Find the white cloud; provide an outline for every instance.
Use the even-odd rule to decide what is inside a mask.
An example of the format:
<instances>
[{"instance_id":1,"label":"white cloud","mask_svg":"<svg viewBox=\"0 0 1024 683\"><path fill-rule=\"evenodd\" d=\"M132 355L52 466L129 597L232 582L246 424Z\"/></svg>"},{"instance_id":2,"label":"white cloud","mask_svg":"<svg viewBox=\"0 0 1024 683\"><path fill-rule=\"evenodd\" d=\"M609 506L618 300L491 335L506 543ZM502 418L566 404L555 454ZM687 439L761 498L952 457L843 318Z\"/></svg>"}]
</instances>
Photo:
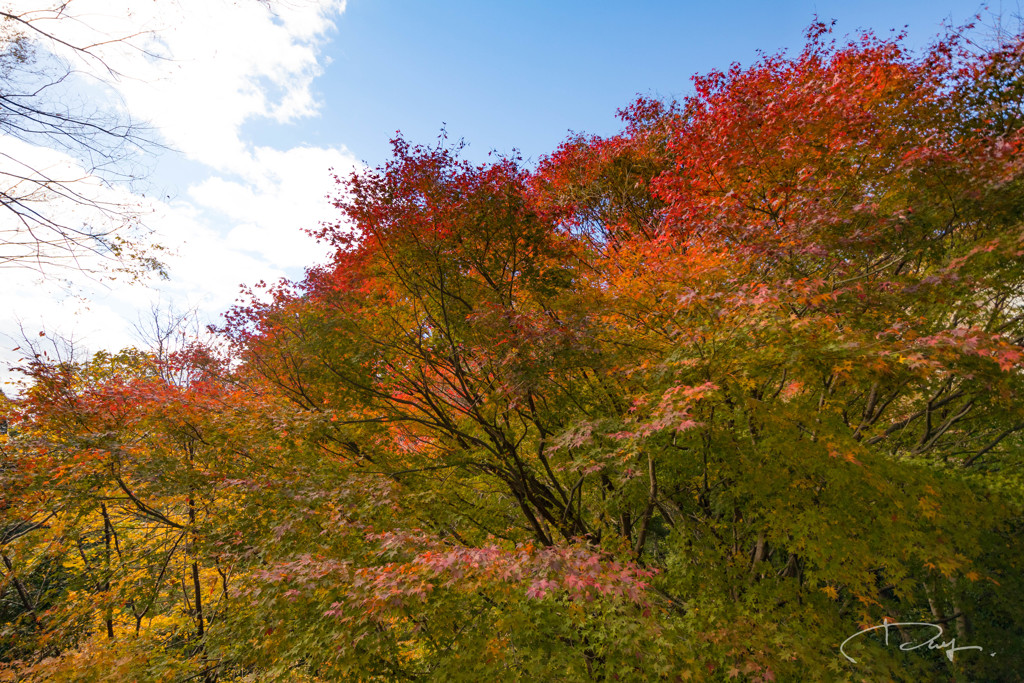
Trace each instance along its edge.
<instances>
[{"instance_id":1,"label":"white cloud","mask_svg":"<svg viewBox=\"0 0 1024 683\"><path fill-rule=\"evenodd\" d=\"M190 158L219 170L239 172L247 160L247 144L238 136L241 125L252 117L269 117L283 123L315 114L318 108L309 87L322 70L318 60L320 45L333 26L332 17L343 12L346 0L281 0L269 3L252 0L162 0L143 2L128 0L17 0L5 3L15 12L53 8L31 14L40 30L57 32L65 42L75 45L105 44L91 50L101 61L82 60L60 43L50 46L80 67L104 79L109 67L120 75L111 84L122 96L130 114L155 126L169 144ZM112 36L126 39L109 42Z\"/></svg>"},{"instance_id":2,"label":"white cloud","mask_svg":"<svg viewBox=\"0 0 1024 683\"><path fill-rule=\"evenodd\" d=\"M298 147L283 151L263 147L255 149L240 180L213 177L189 189L189 194L199 205L222 214L237 226L228 234L228 242L233 248L255 253L282 267L299 267L323 260L328 251L303 232L337 215L328 198L338 190L328 169L333 169L338 176L345 177L360 164L347 150Z\"/></svg>"},{"instance_id":3,"label":"white cloud","mask_svg":"<svg viewBox=\"0 0 1024 683\"><path fill-rule=\"evenodd\" d=\"M161 203L151 201L149 225L169 252L165 259L172 276L170 280L147 285L125 281L106 283L86 279L74 272L68 274L74 285L72 290L67 289L67 281L52 276L44 278L28 269L0 269L0 383L12 380L12 375L4 371L4 366L16 362L21 353L11 350L20 343L21 326L31 339L39 331L46 331L51 339L73 339L80 350L118 349L141 343L135 328L140 319L145 320L152 306L156 304L181 310L195 309L203 324L219 322L219 315L235 303L242 284L251 284L261 279L273 281L285 276L286 272L272 262L237 249L216 225L204 220L203 212L188 202Z\"/></svg>"},{"instance_id":4,"label":"white cloud","mask_svg":"<svg viewBox=\"0 0 1024 683\"><path fill-rule=\"evenodd\" d=\"M82 167L81 163L64 152L34 145L8 135L0 135L0 194L5 198L0 213L0 269L17 265L38 270L50 271L61 264L88 272L102 271L109 252L100 239L91 239L89 235L105 236L116 233L124 237L142 238L131 231L131 226L154 210L150 200L133 194L124 186L108 184Z\"/></svg>"},{"instance_id":5,"label":"white cloud","mask_svg":"<svg viewBox=\"0 0 1024 683\"><path fill-rule=\"evenodd\" d=\"M310 86L322 70L319 52L346 0L274 0L269 6L260 0L73 0L62 2L51 0L0 1L0 5L15 11L62 8L59 19L46 20L46 12L37 14L40 29L53 31L72 44L86 45L113 37L135 36L93 50L119 75L112 81L99 62L78 62L76 66L106 80L119 96L118 106L135 121L147 121L169 146L212 170L212 175L194 184L176 201L160 202L99 184L66 155L0 136L0 154L9 149L11 159L82 176L89 190L143 212L157 242L172 250L166 260L172 280L151 288L121 283L110 289L78 278L79 297L70 296L56 279L41 281L33 272L0 270L0 290L4 296L0 335L17 336L16 319L23 320L29 330L46 329L74 337L92 350L137 344L131 324L158 298L179 308L198 307L201 316L212 321L236 300L240 284L277 280L291 270L325 259L326 249L301 232L336 214L325 197L335 190L328 168L343 176L359 165L345 147L276 149L257 145L242 136L243 123L259 118L285 123L317 115L318 106Z\"/></svg>"}]
</instances>

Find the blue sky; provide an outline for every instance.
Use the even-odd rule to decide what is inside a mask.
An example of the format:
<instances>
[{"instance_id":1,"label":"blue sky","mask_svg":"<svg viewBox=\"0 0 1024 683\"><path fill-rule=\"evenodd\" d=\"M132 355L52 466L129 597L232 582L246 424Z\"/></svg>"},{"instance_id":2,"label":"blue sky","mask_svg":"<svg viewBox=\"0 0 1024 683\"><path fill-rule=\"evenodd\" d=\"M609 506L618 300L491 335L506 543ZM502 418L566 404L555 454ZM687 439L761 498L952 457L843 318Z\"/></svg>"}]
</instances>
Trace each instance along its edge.
<instances>
[{"instance_id":1,"label":"blue sky","mask_svg":"<svg viewBox=\"0 0 1024 683\"><path fill-rule=\"evenodd\" d=\"M550 152L571 130L604 134L616 131L615 110L629 103L638 93L674 98L688 93L690 75L755 60L757 51L800 50L805 29L815 17L835 21L838 36L867 27L881 33L907 26L909 45L926 45L940 32L942 20L961 25L982 8L981 3L908 0L857 2L617 2L541 1L505 2L350 0L322 54L331 61L314 87L322 103L321 117L282 128L263 121L251 121L245 132L270 144L345 144L360 159L378 165L389 155L388 140L397 129L413 141L432 142L444 122L451 136L464 138L470 145L470 155L481 160L490 149L506 152L518 147L528 159Z\"/></svg>"},{"instance_id":2,"label":"blue sky","mask_svg":"<svg viewBox=\"0 0 1024 683\"><path fill-rule=\"evenodd\" d=\"M465 139L469 159L483 162L491 149L505 154L517 148L529 162L554 150L570 131L607 135L619 129L615 112L641 94L669 98L688 95L691 75L754 61L758 52L798 51L813 17L835 22L838 38L868 28L880 34L907 29L909 46L921 48L934 40L944 24L962 25L984 8L980 3L954 0L737 2L659 2L439 0L93 0L0 0L15 11L52 9L47 29L72 42L90 43L137 34L136 38L104 45L102 56L126 76L105 85L119 96L121 110L147 123L172 150L144 161L153 173L132 188L98 188L85 183L81 191L139 207L156 241L169 249L170 280L146 286L86 281L72 273L43 274L7 269L0 272L6 307L0 319L0 365L11 360L21 327L75 338L82 349L119 348L137 342L132 326L157 300L163 308L195 308L203 321L215 321L237 297L240 285L302 276L304 267L327 259L326 251L302 232L335 215L325 196L334 190L327 168L341 173L386 162L396 129L412 142L432 144L444 124L451 139ZM0 135L0 175L5 159L30 160L45 169L80 175L76 159ZM1019 15L1019 4L994 4L982 24ZM79 79L83 101L96 94L93 80ZM78 70L103 72L64 53ZM165 56L152 61L135 47ZM60 44L39 46L63 55Z\"/></svg>"}]
</instances>

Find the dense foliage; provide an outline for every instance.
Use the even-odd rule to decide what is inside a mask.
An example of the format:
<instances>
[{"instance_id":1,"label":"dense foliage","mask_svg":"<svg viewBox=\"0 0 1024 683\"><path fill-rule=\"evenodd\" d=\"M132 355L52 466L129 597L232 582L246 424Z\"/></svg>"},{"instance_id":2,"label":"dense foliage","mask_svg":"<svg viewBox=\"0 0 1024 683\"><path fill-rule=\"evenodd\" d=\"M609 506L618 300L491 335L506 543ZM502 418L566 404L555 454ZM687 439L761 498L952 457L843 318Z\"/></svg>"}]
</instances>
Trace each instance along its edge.
<instances>
[{"instance_id":1,"label":"dense foliage","mask_svg":"<svg viewBox=\"0 0 1024 683\"><path fill-rule=\"evenodd\" d=\"M1024 666L1022 540L1024 493L1024 209L1022 40L981 52L953 37L920 56L871 35L838 47L815 25L803 52L696 78L694 95L675 105L641 99L623 112L624 130L613 138L573 137L531 171L510 157L474 166L443 142L424 148L397 138L389 164L339 181L339 221L317 231L335 255L300 282L271 286L227 317L228 358L195 344L174 352L101 354L84 363L29 362L32 389L6 409L13 435L3 444L1 675L11 680L514 680L1017 681ZM945 635L910 625L849 637L885 622L938 624Z\"/></svg>"}]
</instances>

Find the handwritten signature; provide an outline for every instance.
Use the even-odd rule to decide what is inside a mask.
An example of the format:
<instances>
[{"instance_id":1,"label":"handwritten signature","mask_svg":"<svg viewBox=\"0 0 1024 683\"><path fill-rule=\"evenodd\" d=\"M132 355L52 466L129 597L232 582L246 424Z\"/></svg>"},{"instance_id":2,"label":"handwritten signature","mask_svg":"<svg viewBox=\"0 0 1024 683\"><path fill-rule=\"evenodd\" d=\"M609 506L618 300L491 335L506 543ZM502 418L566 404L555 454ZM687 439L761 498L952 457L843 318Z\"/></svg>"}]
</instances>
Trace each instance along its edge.
<instances>
[{"instance_id":1,"label":"handwritten signature","mask_svg":"<svg viewBox=\"0 0 1024 683\"><path fill-rule=\"evenodd\" d=\"M862 630L846 639L840 646L840 653L853 664L857 662L845 652L845 646L853 640L868 633L880 630L884 631L885 645L889 645L890 628L899 631L904 628L919 627L934 629L934 634L926 640L902 642L899 649L903 651L910 651L925 647L929 650L945 650L945 655L952 663L956 652L971 650L984 651L981 646L957 646L955 638L943 641L944 631L942 625L922 622L889 622ZM995 656L994 652L989 656Z\"/></svg>"}]
</instances>

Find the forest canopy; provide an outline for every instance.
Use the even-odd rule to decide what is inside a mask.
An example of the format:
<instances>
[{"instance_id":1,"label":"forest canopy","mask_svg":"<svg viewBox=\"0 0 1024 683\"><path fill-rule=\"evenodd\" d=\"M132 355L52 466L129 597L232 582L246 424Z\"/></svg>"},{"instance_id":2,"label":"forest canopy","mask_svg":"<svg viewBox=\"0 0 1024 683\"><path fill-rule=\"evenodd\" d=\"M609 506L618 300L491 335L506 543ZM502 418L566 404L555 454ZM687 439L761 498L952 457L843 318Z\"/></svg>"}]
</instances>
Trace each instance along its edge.
<instances>
[{"instance_id":1,"label":"forest canopy","mask_svg":"<svg viewBox=\"0 0 1024 683\"><path fill-rule=\"evenodd\" d=\"M893 37L834 42L825 25L814 25L803 51L693 78L694 94L676 103L641 98L621 111L622 131L609 137L575 135L532 168L513 156L472 165L444 138L427 147L396 137L389 163L338 180L337 221L312 229L334 252L328 265L309 268L303 280L268 286L225 316L221 346L196 342L61 361L29 353L27 391L0 407L7 428L0 463L0 681L649 680L849 681L1016 680L1024 669L1024 543L1024 258L1024 41L1018 36L984 49L956 34L917 54Z\"/></svg>"}]
</instances>

